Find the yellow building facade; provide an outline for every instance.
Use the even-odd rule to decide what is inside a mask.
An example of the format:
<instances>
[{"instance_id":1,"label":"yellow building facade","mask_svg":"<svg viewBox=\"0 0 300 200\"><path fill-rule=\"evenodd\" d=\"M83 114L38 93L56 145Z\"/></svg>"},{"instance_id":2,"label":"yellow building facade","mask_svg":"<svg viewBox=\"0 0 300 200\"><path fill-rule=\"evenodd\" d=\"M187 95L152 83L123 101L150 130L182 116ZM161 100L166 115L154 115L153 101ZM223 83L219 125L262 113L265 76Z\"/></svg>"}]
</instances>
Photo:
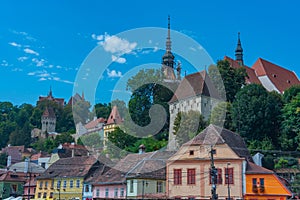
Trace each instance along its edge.
<instances>
[{"instance_id":1,"label":"yellow building facade","mask_svg":"<svg viewBox=\"0 0 300 200\"><path fill-rule=\"evenodd\" d=\"M37 179L35 195L35 199L42 200L51 200L53 199L54 189L54 181L51 179Z\"/></svg>"},{"instance_id":2,"label":"yellow building facade","mask_svg":"<svg viewBox=\"0 0 300 200\"><path fill-rule=\"evenodd\" d=\"M83 177L60 177L54 179L54 194L53 196L54 200L59 200L57 199L64 200L72 200L76 199L77 200L82 199L83 187L83 181L84 181Z\"/></svg>"}]
</instances>

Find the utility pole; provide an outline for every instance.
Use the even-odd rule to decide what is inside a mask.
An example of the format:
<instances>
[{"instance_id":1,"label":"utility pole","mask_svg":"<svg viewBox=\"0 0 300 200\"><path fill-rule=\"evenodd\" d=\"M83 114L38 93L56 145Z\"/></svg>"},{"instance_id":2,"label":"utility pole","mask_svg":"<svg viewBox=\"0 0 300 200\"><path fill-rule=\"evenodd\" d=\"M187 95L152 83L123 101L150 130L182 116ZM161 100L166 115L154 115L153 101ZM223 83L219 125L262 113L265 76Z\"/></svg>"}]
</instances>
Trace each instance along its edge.
<instances>
[{"instance_id":1,"label":"utility pole","mask_svg":"<svg viewBox=\"0 0 300 200\"><path fill-rule=\"evenodd\" d=\"M211 178L212 185L211 192L212 196L211 199L213 200L217 200L218 198L218 194L216 192L217 176L217 170L214 165L214 159L213 155L216 153L215 149L211 148L213 147L211 145L210 155L211 153L211 172L210 170Z\"/></svg>"}]
</instances>

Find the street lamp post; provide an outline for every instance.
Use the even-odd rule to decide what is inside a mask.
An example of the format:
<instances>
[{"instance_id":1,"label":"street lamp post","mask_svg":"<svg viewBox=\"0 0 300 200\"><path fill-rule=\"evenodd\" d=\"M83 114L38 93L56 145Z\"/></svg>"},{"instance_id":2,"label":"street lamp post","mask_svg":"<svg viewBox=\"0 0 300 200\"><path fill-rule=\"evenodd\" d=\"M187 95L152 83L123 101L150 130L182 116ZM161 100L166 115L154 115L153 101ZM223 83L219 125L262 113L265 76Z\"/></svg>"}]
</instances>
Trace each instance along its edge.
<instances>
[{"instance_id":1,"label":"street lamp post","mask_svg":"<svg viewBox=\"0 0 300 200\"><path fill-rule=\"evenodd\" d=\"M230 163L228 161L227 166L227 171L226 175L227 179L227 183L228 195L228 200L230 200L230 188L229 175L229 167Z\"/></svg>"}]
</instances>

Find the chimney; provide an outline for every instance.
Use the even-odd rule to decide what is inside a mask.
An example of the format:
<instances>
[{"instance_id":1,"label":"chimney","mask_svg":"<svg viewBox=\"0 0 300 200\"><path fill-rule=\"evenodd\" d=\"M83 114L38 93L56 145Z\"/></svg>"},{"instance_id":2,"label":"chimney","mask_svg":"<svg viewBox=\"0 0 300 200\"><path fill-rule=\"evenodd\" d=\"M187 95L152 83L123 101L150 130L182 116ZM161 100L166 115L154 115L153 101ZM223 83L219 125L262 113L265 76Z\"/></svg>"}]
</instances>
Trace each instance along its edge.
<instances>
[{"instance_id":1,"label":"chimney","mask_svg":"<svg viewBox=\"0 0 300 200\"><path fill-rule=\"evenodd\" d=\"M258 152L259 153L257 153L252 157L255 164L259 166L262 166L262 159L264 156L264 155Z\"/></svg>"},{"instance_id":2,"label":"chimney","mask_svg":"<svg viewBox=\"0 0 300 200\"><path fill-rule=\"evenodd\" d=\"M73 151L75 151L73 147L72 150L72 157L74 157L75 152Z\"/></svg>"},{"instance_id":3,"label":"chimney","mask_svg":"<svg viewBox=\"0 0 300 200\"><path fill-rule=\"evenodd\" d=\"M139 154L141 154L145 153L145 145L143 144L142 143L139 147Z\"/></svg>"},{"instance_id":4,"label":"chimney","mask_svg":"<svg viewBox=\"0 0 300 200\"><path fill-rule=\"evenodd\" d=\"M24 164L25 162L24 173L27 173L29 168L29 158L26 158Z\"/></svg>"},{"instance_id":5,"label":"chimney","mask_svg":"<svg viewBox=\"0 0 300 200\"><path fill-rule=\"evenodd\" d=\"M11 156L8 156L7 159L7 166L8 168L11 164Z\"/></svg>"}]
</instances>

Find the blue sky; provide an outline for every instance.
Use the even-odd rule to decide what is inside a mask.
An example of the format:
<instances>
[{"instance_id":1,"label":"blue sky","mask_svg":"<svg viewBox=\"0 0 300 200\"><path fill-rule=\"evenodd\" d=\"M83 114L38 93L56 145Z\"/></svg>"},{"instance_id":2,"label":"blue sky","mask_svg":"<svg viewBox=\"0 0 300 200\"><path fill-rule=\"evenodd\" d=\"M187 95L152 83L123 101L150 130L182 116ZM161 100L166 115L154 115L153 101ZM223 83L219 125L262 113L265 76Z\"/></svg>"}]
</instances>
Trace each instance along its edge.
<instances>
[{"instance_id":1,"label":"blue sky","mask_svg":"<svg viewBox=\"0 0 300 200\"><path fill-rule=\"evenodd\" d=\"M29 0L25 1L9 0L2 0L0 4L0 75L0 101L9 101L19 105L23 103L35 104L40 95L46 96L51 85L55 97L68 99L72 94L76 77L88 81L97 68L91 69L86 67L85 76L78 75L82 68L84 62L93 50L100 48L109 53L112 62L108 67L100 66L103 72L101 77L94 77L94 80L100 79L97 88L93 88L96 102L109 102L117 84L124 85L125 73L143 63L160 63L163 51L152 51L151 55L147 54L145 49L141 51L134 50L140 43L132 38L128 40L116 35L125 31L143 27L167 28L167 16L171 14L171 28L190 37L201 45L215 62L227 55L233 58L237 40L237 32L241 32L241 38L244 51L244 61L246 65L251 66L260 57L294 71L299 77L300 71L299 49L300 43L299 10L300 2L295 0L287 1L222 1L157 1L105 1L95 0L87 1ZM182 68L191 74L192 69L188 66L188 62L178 56L182 61ZM112 46L106 45L106 39L112 39L120 46ZM147 36L149 43L154 36L150 32ZM163 41L166 36L166 32L161 35Z\"/></svg>"}]
</instances>

